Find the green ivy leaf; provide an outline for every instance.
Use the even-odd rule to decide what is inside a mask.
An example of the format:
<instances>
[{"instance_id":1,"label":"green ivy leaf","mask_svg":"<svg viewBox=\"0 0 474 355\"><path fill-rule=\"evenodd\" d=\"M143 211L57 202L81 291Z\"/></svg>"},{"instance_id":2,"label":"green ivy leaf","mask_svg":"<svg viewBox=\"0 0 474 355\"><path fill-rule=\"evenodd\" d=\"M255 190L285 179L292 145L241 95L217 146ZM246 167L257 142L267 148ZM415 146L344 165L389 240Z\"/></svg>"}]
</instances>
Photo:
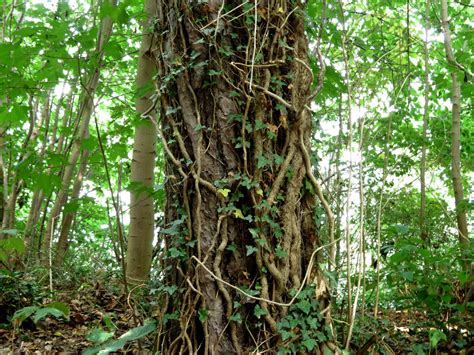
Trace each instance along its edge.
<instances>
[{"instance_id":1,"label":"green ivy leaf","mask_svg":"<svg viewBox=\"0 0 474 355\"><path fill-rule=\"evenodd\" d=\"M262 121L258 119L255 122L255 129L256 131L260 130L265 129L267 128L267 124Z\"/></svg>"},{"instance_id":2,"label":"green ivy leaf","mask_svg":"<svg viewBox=\"0 0 474 355\"><path fill-rule=\"evenodd\" d=\"M288 252L283 249L279 246L275 249L275 255L279 258L283 258L287 256L288 254Z\"/></svg>"},{"instance_id":3,"label":"green ivy leaf","mask_svg":"<svg viewBox=\"0 0 474 355\"><path fill-rule=\"evenodd\" d=\"M313 339L307 338L309 339L305 339L302 343L306 348L308 351L312 351L317 344L317 342Z\"/></svg>"},{"instance_id":4,"label":"green ivy leaf","mask_svg":"<svg viewBox=\"0 0 474 355\"><path fill-rule=\"evenodd\" d=\"M257 251L257 248L255 246L247 245L246 246L246 251L247 249L246 256L249 256L253 254Z\"/></svg>"},{"instance_id":5,"label":"green ivy leaf","mask_svg":"<svg viewBox=\"0 0 474 355\"><path fill-rule=\"evenodd\" d=\"M218 189L217 192L221 194L223 197L227 198L229 193L231 192L231 190L226 188L224 189Z\"/></svg>"},{"instance_id":6,"label":"green ivy leaf","mask_svg":"<svg viewBox=\"0 0 474 355\"><path fill-rule=\"evenodd\" d=\"M203 323L207 320L208 316L208 310L201 308L198 311L198 317L201 322L202 323Z\"/></svg>"},{"instance_id":7,"label":"green ivy leaf","mask_svg":"<svg viewBox=\"0 0 474 355\"><path fill-rule=\"evenodd\" d=\"M240 313L237 313L233 315L230 318L231 321L234 321L240 324L242 323L242 318Z\"/></svg>"},{"instance_id":8,"label":"green ivy leaf","mask_svg":"<svg viewBox=\"0 0 474 355\"><path fill-rule=\"evenodd\" d=\"M309 314L311 310L312 307L310 302L306 300L300 300L296 305L296 307L302 311L306 314Z\"/></svg>"},{"instance_id":9,"label":"green ivy leaf","mask_svg":"<svg viewBox=\"0 0 474 355\"><path fill-rule=\"evenodd\" d=\"M259 319L263 316L267 315L268 313L268 311L264 309L259 305L257 304L254 309L254 315Z\"/></svg>"}]
</instances>

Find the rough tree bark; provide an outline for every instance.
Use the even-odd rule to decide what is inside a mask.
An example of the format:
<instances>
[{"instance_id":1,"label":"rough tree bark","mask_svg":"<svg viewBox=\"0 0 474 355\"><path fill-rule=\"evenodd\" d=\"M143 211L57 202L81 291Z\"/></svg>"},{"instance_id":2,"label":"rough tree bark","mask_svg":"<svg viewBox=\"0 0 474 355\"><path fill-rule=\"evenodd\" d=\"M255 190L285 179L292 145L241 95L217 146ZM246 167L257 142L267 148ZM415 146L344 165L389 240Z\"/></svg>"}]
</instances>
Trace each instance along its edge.
<instances>
[{"instance_id":1,"label":"rough tree bark","mask_svg":"<svg viewBox=\"0 0 474 355\"><path fill-rule=\"evenodd\" d=\"M131 170L131 176L132 190L130 196L130 221L128 241L126 274L128 282L135 285L148 279L152 259L154 231L154 214L153 191L154 173L156 150L157 131L154 124L156 113L153 106L153 102L150 98L154 90L152 83L153 75L157 70L153 58L153 50L155 46L155 36L151 27L153 18L156 13L156 0L145 0L145 11L147 19L144 24L144 33L141 44L136 83L138 89L147 91L136 100L136 110L139 115L146 115L136 127L135 132Z\"/></svg>"},{"instance_id":2,"label":"rough tree bark","mask_svg":"<svg viewBox=\"0 0 474 355\"><path fill-rule=\"evenodd\" d=\"M161 328L156 345L164 354L175 353L232 354L253 351L276 351L279 347L295 351L320 353L332 346L329 287L318 265L322 263L321 242L314 219L315 195L324 200L320 187L313 175L309 153L312 117L308 107L313 76L309 67L302 3L294 1L270 1L248 2L213 0L206 2L175 0L157 1L157 19L155 25L158 42L154 53L159 69L158 79L161 119L160 133L167 156L165 228L161 233L164 242L163 261L165 290ZM302 333L306 319L314 323Z\"/></svg>"}]
</instances>

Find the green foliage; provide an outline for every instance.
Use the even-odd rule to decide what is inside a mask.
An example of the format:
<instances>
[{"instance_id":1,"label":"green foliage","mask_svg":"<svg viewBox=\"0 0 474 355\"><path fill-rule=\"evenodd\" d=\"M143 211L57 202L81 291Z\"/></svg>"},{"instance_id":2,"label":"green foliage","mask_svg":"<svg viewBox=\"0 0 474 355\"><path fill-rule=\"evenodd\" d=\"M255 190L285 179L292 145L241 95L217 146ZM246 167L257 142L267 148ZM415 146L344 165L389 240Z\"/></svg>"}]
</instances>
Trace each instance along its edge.
<instances>
[{"instance_id":1,"label":"green foliage","mask_svg":"<svg viewBox=\"0 0 474 355\"><path fill-rule=\"evenodd\" d=\"M20 255L25 252L25 247L23 239L16 237L8 237L10 238L0 239L0 262L7 265L9 264L8 258L13 255ZM0 233L7 235L16 235L18 230L0 230Z\"/></svg>"},{"instance_id":2,"label":"green foliage","mask_svg":"<svg viewBox=\"0 0 474 355\"><path fill-rule=\"evenodd\" d=\"M34 306L28 306L16 311L12 318L12 322L19 326L20 326L23 321L32 316L34 323L36 323L44 318L48 316L52 316L56 318L60 318L62 317L68 320L70 311L68 306L61 302L54 302L42 307Z\"/></svg>"},{"instance_id":3,"label":"green foliage","mask_svg":"<svg viewBox=\"0 0 474 355\"><path fill-rule=\"evenodd\" d=\"M326 329L322 331L321 325L323 321L323 316L318 302L314 297L315 288L306 286L298 296L296 302L289 307L288 314L279 321L277 325L282 341L278 354L283 354L300 352L311 352L318 343L324 342L330 338Z\"/></svg>"},{"instance_id":4,"label":"green foliage","mask_svg":"<svg viewBox=\"0 0 474 355\"><path fill-rule=\"evenodd\" d=\"M88 336L88 340L93 341L100 344L94 347L86 349L83 353L84 355L103 354L108 354L119 350L123 348L128 342L140 339L144 337L152 332L156 329L156 321L145 322L144 325L133 328L128 331L115 340L107 341L111 337L110 333L97 329L93 330Z\"/></svg>"}]
</instances>

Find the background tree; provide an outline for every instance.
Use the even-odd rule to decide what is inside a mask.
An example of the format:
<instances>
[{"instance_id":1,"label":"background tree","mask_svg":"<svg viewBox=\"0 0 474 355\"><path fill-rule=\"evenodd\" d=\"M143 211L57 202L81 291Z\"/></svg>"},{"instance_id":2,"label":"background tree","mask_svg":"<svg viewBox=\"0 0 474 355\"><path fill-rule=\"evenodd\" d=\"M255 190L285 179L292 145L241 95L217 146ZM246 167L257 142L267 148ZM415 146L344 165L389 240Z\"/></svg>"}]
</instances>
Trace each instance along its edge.
<instances>
[{"instance_id":1,"label":"background tree","mask_svg":"<svg viewBox=\"0 0 474 355\"><path fill-rule=\"evenodd\" d=\"M152 258L155 218L155 213L153 197L154 181L154 174L156 151L157 129L156 125L155 100L150 99L154 92L153 75L156 69L154 59L157 44L157 40L152 28L154 16L157 14L155 1L149 0L145 2L145 11L147 18L143 27L144 34L141 43L136 82L140 97L137 98L136 105L137 112L140 116L135 132L130 181L133 186L131 186L130 213L130 221L127 252L127 277L131 283L140 283L148 279Z\"/></svg>"}]
</instances>

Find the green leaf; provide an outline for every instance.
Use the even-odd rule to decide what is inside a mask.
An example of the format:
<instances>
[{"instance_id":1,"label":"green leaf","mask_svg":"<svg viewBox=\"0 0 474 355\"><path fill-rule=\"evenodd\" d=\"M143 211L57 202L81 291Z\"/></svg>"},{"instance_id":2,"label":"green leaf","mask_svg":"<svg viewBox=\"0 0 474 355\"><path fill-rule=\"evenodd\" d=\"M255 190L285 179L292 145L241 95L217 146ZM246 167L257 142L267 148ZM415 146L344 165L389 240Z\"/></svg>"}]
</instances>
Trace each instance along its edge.
<instances>
[{"instance_id":1,"label":"green leaf","mask_svg":"<svg viewBox=\"0 0 474 355\"><path fill-rule=\"evenodd\" d=\"M95 328L89 332L86 336L86 339L96 344L100 344L110 339L114 334L114 332L109 332L105 331L101 328Z\"/></svg>"},{"instance_id":2,"label":"green leaf","mask_svg":"<svg viewBox=\"0 0 474 355\"><path fill-rule=\"evenodd\" d=\"M15 252L18 253L22 253L25 251L25 247L23 239L15 237L4 239L0 239L0 260L5 261ZM6 230L1 231L6 234L10 234L14 231L16 232L16 230Z\"/></svg>"},{"instance_id":3,"label":"green leaf","mask_svg":"<svg viewBox=\"0 0 474 355\"><path fill-rule=\"evenodd\" d=\"M257 251L257 248L253 246L249 245L246 245L246 251L247 249L246 256L249 256L253 254Z\"/></svg>"},{"instance_id":4,"label":"green leaf","mask_svg":"<svg viewBox=\"0 0 474 355\"><path fill-rule=\"evenodd\" d=\"M231 244L226 247L226 249L232 252L236 252L237 250L237 246L233 241Z\"/></svg>"},{"instance_id":5,"label":"green leaf","mask_svg":"<svg viewBox=\"0 0 474 355\"><path fill-rule=\"evenodd\" d=\"M267 128L267 124L262 121L258 119L255 122L255 129L256 131L260 130L265 129Z\"/></svg>"},{"instance_id":6,"label":"green leaf","mask_svg":"<svg viewBox=\"0 0 474 355\"><path fill-rule=\"evenodd\" d=\"M194 129L195 132L199 132L199 131L204 129L207 127L201 124L197 124Z\"/></svg>"},{"instance_id":7,"label":"green leaf","mask_svg":"<svg viewBox=\"0 0 474 355\"><path fill-rule=\"evenodd\" d=\"M54 308L62 312L66 318L69 318L70 312L70 307L66 304L65 303L56 301L57 302L52 302L48 304L47 303L47 307L52 308Z\"/></svg>"},{"instance_id":8,"label":"green leaf","mask_svg":"<svg viewBox=\"0 0 474 355\"><path fill-rule=\"evenodd\" d=\"M402 271L401 273L400 271L401 276L405 279L410 282L412 282L414 278L414 276L413 272L406 271Z\"/></svg>"},{"instance_id":9,"label":"green leaf","mask_svg":"<svg viewBox=\"0 0 474 355\"><path fill-rule=\"evenodd\" d=\"M288 252L283 249L279 246L275 249L275 255L279 258L283 258L287 256L288 254Z\"/></svg>"},{"instance_id":10,"label":"green leaf","mask_svg":"<svg viewBox=\"0 0 474 355\"><path fill-rule=\"evenodd\" d=\"M102 355L103 354L108 354L111 352L117 351L123 348L123 347L127 342L139 339L147 335L152 332L156 329L156 322L152 321L142 326L137 327L130 330L121 336L117 339L93 348L86 349L83 353L83 355L92 355L97 353Z\"/></svg>"},{"instance_id":11,"label":"green leaf","mask_svg":"<svg viewBox=\"0 0 474 355\"><path fill-rule=\"evenodd\" d=\"M217 71L212 69L208 71L208 74L211 76L221 75L222 73L222 71Z\"/></svg>"},{"instance_id":12,"label":"green leaf","mask_svg":"<svg viewBox=\"0 0 474 355\"><path fill-rule=\"evenodd\" d=\"M267 315L268 313L268 311L264 309L259 305L257 304L254 309L254 315L259 319L263 316Z\"/></svg>"},{"instance_id":13,"label":"green leaf","mask_svg":"<svg viewBox=\"0 0 474 355\"><path fill-rule=\"evenodd\" d=\"M261 169L262 168L266 166L271 164L271 161L268 159L263 155L259 155L257 158L257 168Z\"/></svg>"},{"instance_id":14,"label":"green leaf","mask_svg":"<svg viewBox=\"0 0 474 355\"><path fill-rule=\"evenodd\" d=\"M240 219L244 219L244 216L241 210L239 209L235 209L233 212L233 213L235 217Z\"/></svg>"},{"instance_id":15,"label":"green leaf","mask_svg":"<svg viewBox=\"0 0 474 355\"><path fill-rule=\"evenodd\" d=\"M14 320L18 320L20 324L21 323L30 316L34 313L40 308L36 306L27 306L29 307L25 307L15 312L12 318L12 322Z\"/></svg>"},{"instance_id":16,"label":"green leaf","mask_svg":"<svg viewBox=\"0 0 474 355\"><path fill-rule=\"evenodd\" d=\"M226 188L224 189L218 189L217 192L220 193L223 197L227 198L228 194L232 191L231 190Z\"/></svg>"},{"instance_id":17,"label":"green leaf","mask_svg":"<svg viewBox=\"0 0 474 355\"><path fill-rule=\"evenodd\" d=\"M310 302L306 300L300 300L296 305L297 309L298 308L306 314L309 314L311 310L312 307Z\"/></svg>"},{"instance_id":18,"label":"green leaf","mask_svg":"<svg viewBox=\"0 0 474 355\"><path fill-rule=\"evenodd\" d=\"M50 315L56 317L54 318L58 318L62 317L67 318L65 314L60 310L56 308L49 307L45 307L37 310L32 320L36 323L42 319Z\"/></svg>"},{"instance_id":19,"label":"green leaf","mask_svg":"<svg viewBox=\"0 0 474 355\"><path fill-rule=\"evenodd\" d=\"M317 342L313 339L307 338L309 339L304 340L302 343L306 348L308 351L312 351L317 344Z\"/></svg>"},{"instance_id":20,"label":"green leaf","mask_svg":"<svg viewBox=\"0 0 474 355\"><path fill-rule=\"evenodd\" d=\"M437 329L431 329L429 333L430 344L432 348L436 348L440 340L447 340L447 338L445 334L441 331Z\"/></svg>"},{"instance_id":21,"label":"green leaf","mask_svg":"<svg viewBox=\"0 0 474 355\"><path fill-rule=\"evenodd\" d=\"M198 311L198 317L201 322L202 323L203 323L207 320L208 316L208 310L201 308Z\"/></svg>"},{"instance_id":22,"label":"green leaf","mask_svg":"<svg viewBox=\"0 0 474 355\"><path fill-rule=\"evenodd\" d=\"M240 313L237 313L233 315L230 318L231 321L234 321L240 324L242 323L242 318Z\"/></svg>"}]
</instances>

